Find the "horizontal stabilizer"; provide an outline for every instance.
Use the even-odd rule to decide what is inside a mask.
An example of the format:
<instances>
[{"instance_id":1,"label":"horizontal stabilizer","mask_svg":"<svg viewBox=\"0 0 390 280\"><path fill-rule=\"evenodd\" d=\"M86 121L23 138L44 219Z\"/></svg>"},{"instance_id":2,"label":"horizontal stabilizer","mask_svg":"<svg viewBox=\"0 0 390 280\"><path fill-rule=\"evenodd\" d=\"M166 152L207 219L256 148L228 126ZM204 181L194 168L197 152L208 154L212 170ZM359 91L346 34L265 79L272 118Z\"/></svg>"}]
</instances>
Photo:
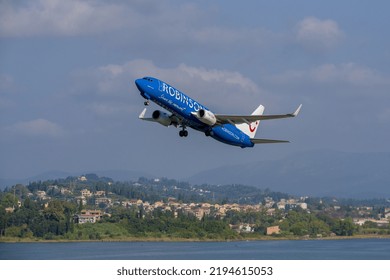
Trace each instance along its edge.
<instances>
[{"instance_id":1,"label":"horizontal stabilizer","mask_svg":"<svg viewBox=\"0 0 390 280\"><path fill-rule=\"evenodd\" d=\"M145 117L145 114L147 109L145 107L139 116L139 119L158 123L164 126L168 126L172 125L176 126L180 124L181 123L181 119L179 119L176 115L172 114L170 114L157 110L156 110L152 113L152 117Z\"/></svg>"},{"instance_id":2,"label":"horizontal stabilizer","mask_svg":"<svg viewBox=\"0 0 390 280\"><path fill-rule=\"evenodd\" d=\"M260 144L277 143L289 143L289 141L285 140L281 140L265 139L250 139L252 143L256 144Z\"/></svg>"},{"instance_id":3,"label":"horizontal stabilizer","mask_svg":"<svg viewBox=\"0 0 390 280\"><path fill-rule=\"evenodd\" d=\"M152 118L146 118L145 115L147 108L144 108L144 109L139 116L139 119L148 121L152 121L154 122L156 121Z\"/></svg>"}]
</instances>

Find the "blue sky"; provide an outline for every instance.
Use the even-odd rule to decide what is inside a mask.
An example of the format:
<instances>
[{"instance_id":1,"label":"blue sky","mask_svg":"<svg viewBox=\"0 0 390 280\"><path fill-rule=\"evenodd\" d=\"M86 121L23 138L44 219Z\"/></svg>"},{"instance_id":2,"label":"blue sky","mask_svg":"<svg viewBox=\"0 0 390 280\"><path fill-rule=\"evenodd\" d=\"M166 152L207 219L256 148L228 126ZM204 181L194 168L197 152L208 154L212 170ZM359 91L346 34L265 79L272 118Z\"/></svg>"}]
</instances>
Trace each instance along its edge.
<instances>
[{"instance_id":1,"label":"blue sky","mask_svg":"<svg viewBox=\"0 0 390 280\"><path fill-rule=\"evenodd\" d=\"M238 163L249 163L264 159L282 158L293 153L316 149L326 149L351 152L389 152L390 128L390 40L387 30L390 25L389 1L345 1L89 1L38 0L34 1L0 1L0 178L23 178L50 170L77 172L118 169L147 171L158 176L181 178L209 168ZM289 140L293 143L284 145L259 145L252 149L242 149L221 144L193 130L187 139L178 137L178 130L140 121L137 117L143 108L143 101L134 84L135 79L144 76L154 76L166 81L218 113L233 114L251 113L259 104L265 105L265 114L292 112L302 102L303 108L298 118L263 122L256 137Z\"/></svg>"}]
</instances>

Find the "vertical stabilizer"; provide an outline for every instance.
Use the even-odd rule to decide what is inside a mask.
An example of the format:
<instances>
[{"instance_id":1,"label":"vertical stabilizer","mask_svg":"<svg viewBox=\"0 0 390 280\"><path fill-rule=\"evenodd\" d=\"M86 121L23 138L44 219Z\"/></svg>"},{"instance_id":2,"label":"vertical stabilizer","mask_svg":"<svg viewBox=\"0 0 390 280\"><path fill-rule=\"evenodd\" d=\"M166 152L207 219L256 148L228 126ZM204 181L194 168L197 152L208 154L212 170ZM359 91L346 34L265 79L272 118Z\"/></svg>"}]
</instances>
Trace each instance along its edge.
<instances>
[{"instance_id":1,"label":"vertical stabilizer","mask_svg":"<svg viewBox=\"0 0 390 280\"><path fill-rule=\"evenodd\" d=\"M260 120L257 120L257 121L250 123L249 122L247 123L237 124L236 127L246 134L251 138L254 138L257 130L259 126L260 122ZM262 115L264 111L264 107L263 105L259 105L259 107L250 115Z\"/></svg>"}]
</instances>

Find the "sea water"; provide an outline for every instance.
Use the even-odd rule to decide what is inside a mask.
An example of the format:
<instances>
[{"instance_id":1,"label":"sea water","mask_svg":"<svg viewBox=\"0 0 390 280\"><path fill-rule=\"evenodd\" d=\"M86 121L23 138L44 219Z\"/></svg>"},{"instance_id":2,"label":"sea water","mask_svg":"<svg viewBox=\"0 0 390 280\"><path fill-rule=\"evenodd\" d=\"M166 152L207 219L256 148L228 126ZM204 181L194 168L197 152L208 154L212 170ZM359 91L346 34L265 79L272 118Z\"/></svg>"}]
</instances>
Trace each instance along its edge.
<instances>
[{"instance_id":1,"label":"sea water","mask_svg":"<svg viewBox=\"0 0 390 280\"><path fill-rule=\"evenodd\" d=\"M305 240L251 241L217 242L63 242L35 243L0 243L0 259L5 260L390 260L390 239L346 239L344 240Z\"/></svg>"}]
</instances>

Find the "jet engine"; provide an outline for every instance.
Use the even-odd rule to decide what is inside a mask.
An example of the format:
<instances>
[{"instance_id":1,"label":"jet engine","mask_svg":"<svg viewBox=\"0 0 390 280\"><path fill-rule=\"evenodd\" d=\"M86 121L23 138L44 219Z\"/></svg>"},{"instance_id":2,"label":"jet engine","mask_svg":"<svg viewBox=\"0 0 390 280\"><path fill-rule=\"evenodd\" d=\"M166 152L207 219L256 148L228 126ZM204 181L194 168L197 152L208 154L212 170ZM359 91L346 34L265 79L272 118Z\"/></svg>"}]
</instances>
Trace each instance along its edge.
<instances>
[{"instance_id":1,"label":"jet engine","mask_svg":"<svg viewBox=\"0 0 390 280\"><path fill-rule=\"evenodd\" d=\"M172 122L169 115L167 113L159 111L160 110L155 110L152 114L152 118L157 122L161 124L161 125L168 126L172 124Z\"/></svg>"},{"instance_id":2,"label":"jet engine","mask_svg":"<svg viewBox=\"0 0 390 280\"><path fill-rule=\"evenodd\" d=\"M200 109L197 113L194 113L194 114L199 120L208 125L212 126L216 124L217 120L214 114L210 111L204 109Z\"/></svg>"}]
</instances>

